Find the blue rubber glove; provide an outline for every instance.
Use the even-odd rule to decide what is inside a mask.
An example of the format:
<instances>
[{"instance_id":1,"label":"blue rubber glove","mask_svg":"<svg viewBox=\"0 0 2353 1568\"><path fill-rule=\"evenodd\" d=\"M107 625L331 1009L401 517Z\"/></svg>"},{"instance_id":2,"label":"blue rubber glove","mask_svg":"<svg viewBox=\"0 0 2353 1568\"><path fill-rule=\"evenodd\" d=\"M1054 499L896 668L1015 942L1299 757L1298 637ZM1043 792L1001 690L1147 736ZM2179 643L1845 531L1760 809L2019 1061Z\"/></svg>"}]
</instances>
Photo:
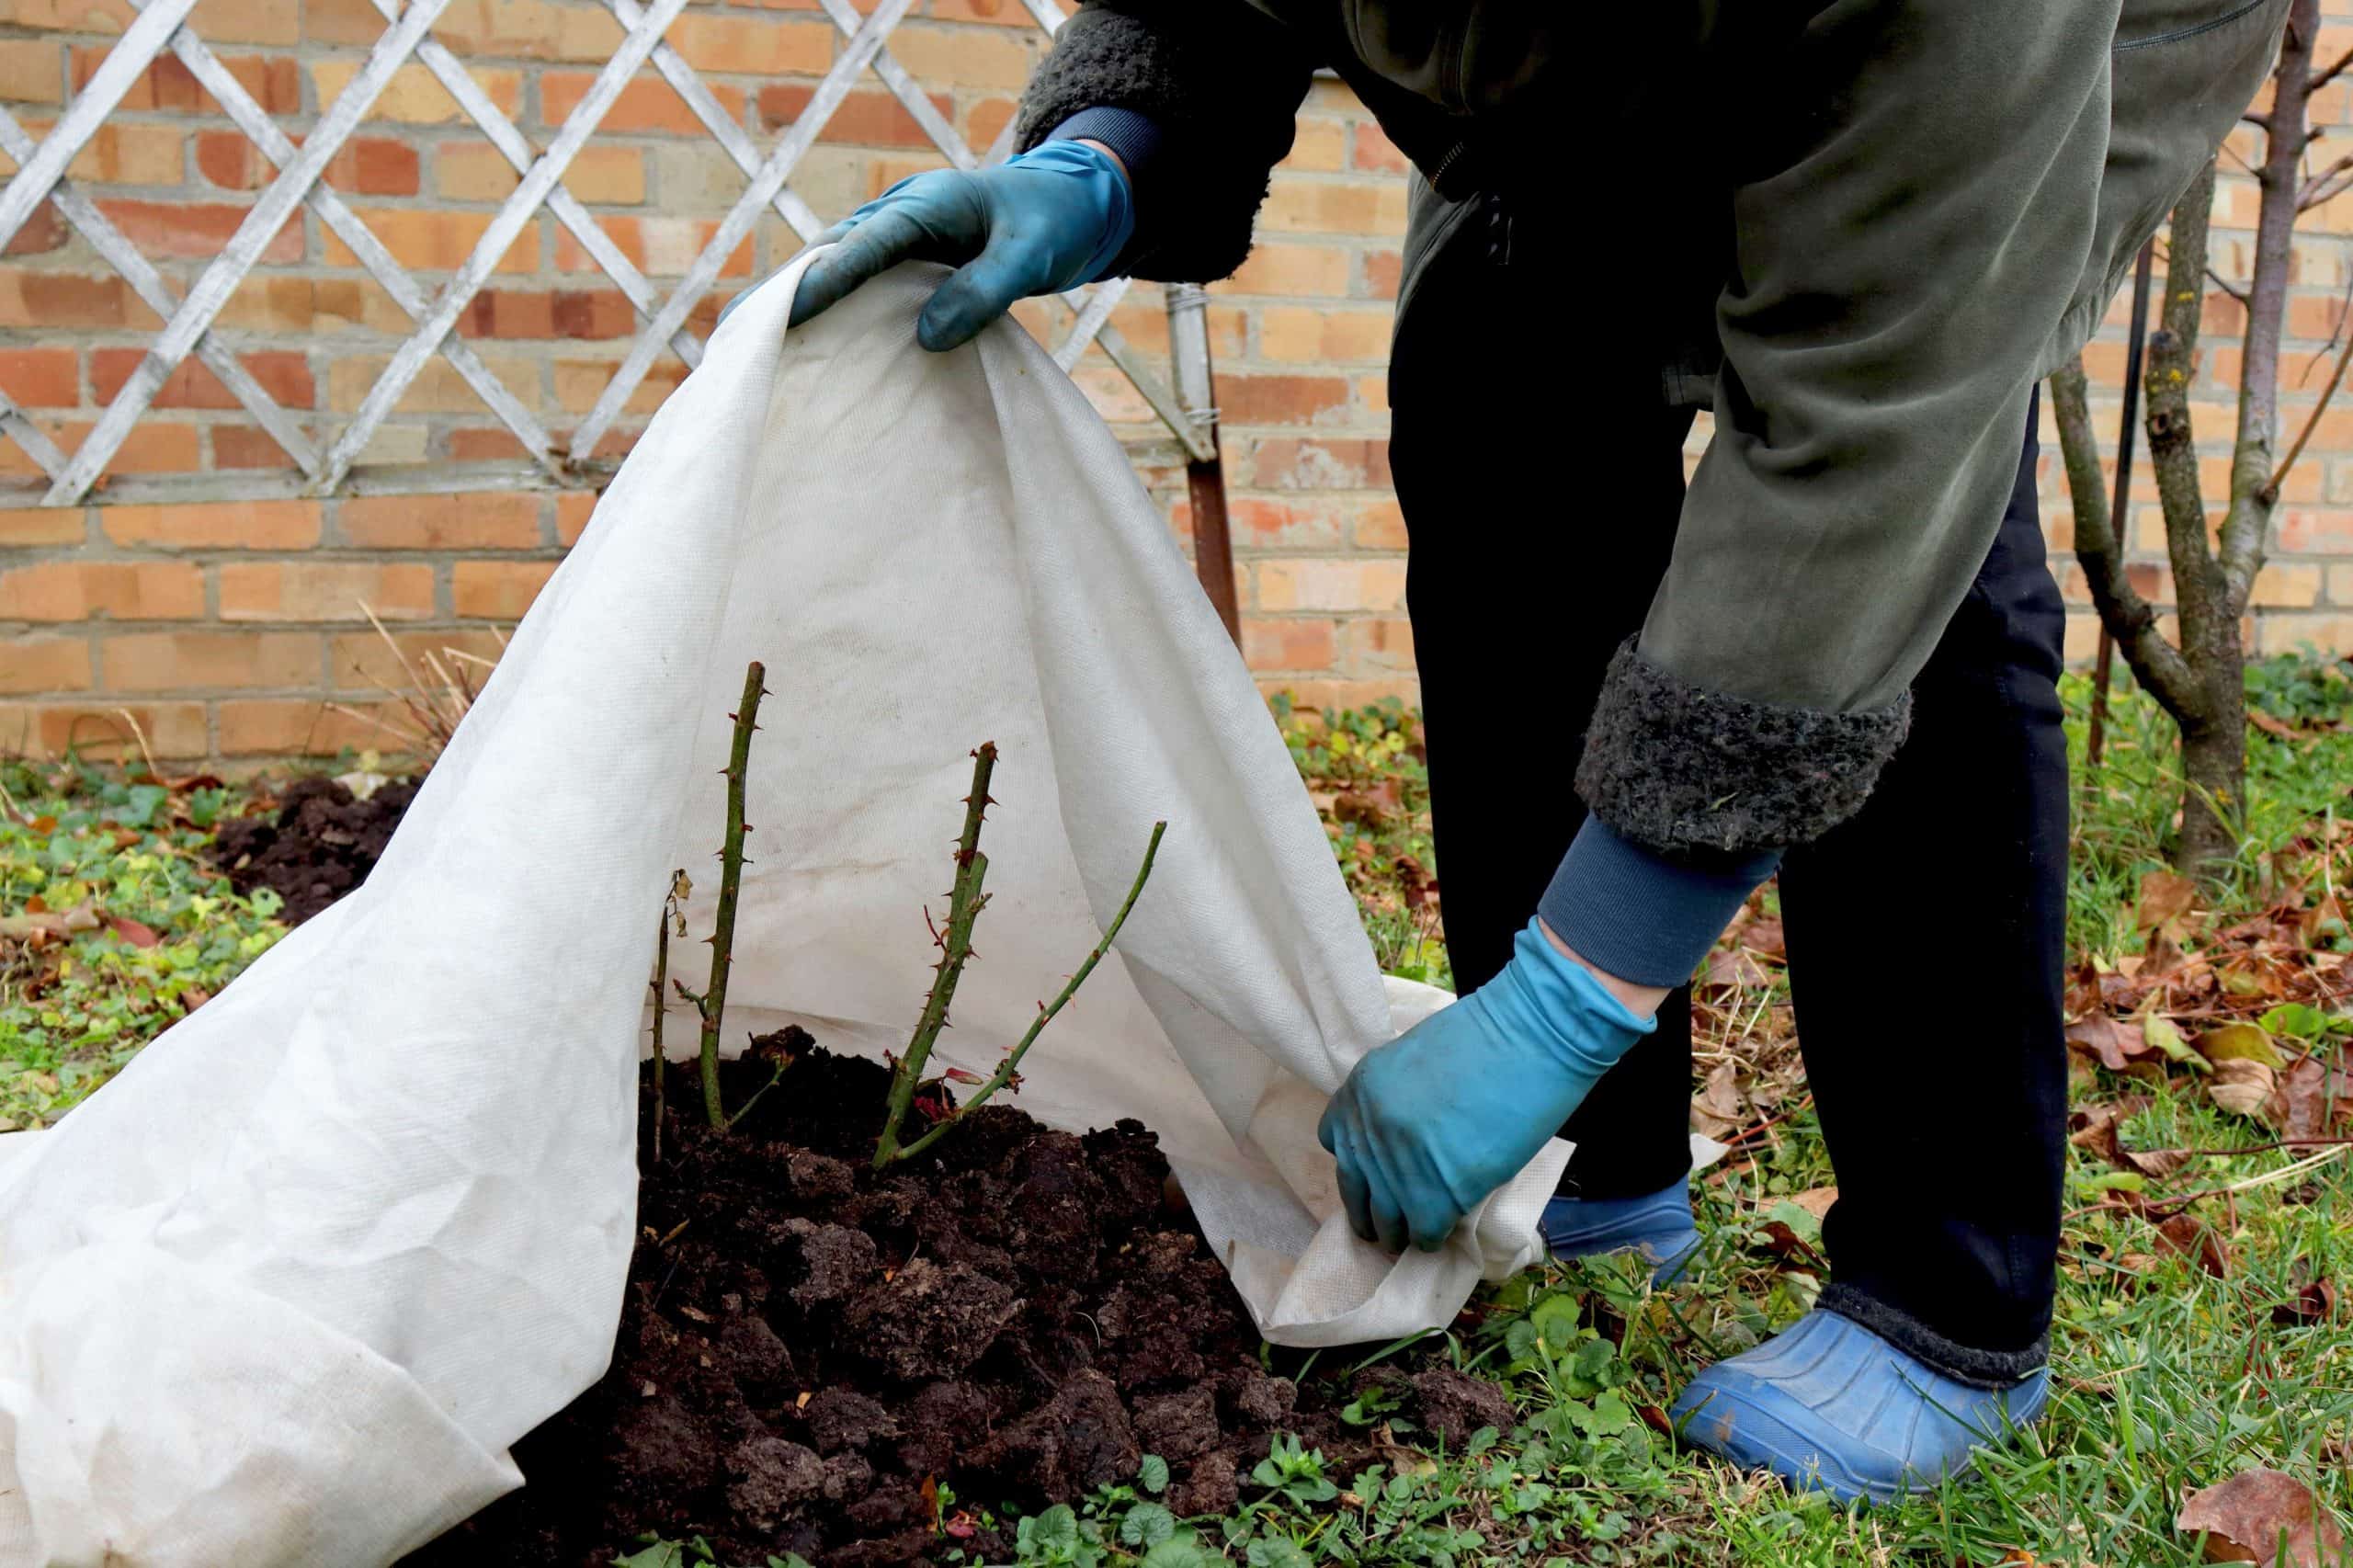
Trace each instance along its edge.
<instances>
[{"instance_id":1,"label":"blue rubber glove","mask_svg":"<svg viewBox=\"0 0 2353 1568\"><path fill-rule=\"evenodd\" d=\"M1322 1117L1318 1137L1337 1160L1339 1191L1356 1233L1395 1251L1409 1242L1426 1251L1439 1248L1462 1217L1532 1160L1607 1070L1656 1023L1631 1014L1591 972L1558 951L1533 919L1516 940L1514 958L1495 979L1360 1059Z\"/></svg>"},{"instance_id":2,"label":"blue rubber glove","mask_svg":"<svg viewBox=\"0 0 2353 1568\"><path fill-rule=\"evenodd\" d=\"M926 350L945 351L967 342L1021 298L1064 290L1099 278L1124 249L1134 230L1131 183L1110 154L1075 141L1051 141L995 168L977 172L935 171L904 179L820 236L816 244L835 246L812 263L801 281L790 320L796 325L820 313L869 279L909 258L946 263L959 269L938 288L917 320L917 340Z\"/></svg>"}]
</instances>

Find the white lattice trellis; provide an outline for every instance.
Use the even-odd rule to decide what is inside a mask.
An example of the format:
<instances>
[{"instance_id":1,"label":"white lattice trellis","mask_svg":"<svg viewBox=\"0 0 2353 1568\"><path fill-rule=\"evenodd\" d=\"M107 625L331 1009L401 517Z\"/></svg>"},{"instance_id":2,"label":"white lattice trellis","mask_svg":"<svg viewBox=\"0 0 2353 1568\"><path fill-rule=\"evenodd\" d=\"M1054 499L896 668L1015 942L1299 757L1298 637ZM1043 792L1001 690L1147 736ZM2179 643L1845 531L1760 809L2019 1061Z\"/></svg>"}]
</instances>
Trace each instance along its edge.
<instances>
[{"instance_id":1,"label":"white lattice trellis","mask_svg":"<svg viewBox=\"0 0 2353 1568\"><path fill-rule=\"evenodd\" d=\"M665 351L697 366L702 345L685 324L763 211L773 211L805 241L827 225L789 185L794 170L858 81L870 70L955 167L983 167L1009 154L1012 125L976 154L887 46L913 0L884 0L862 17L850 0L819 0L846 41L802 113L763 151L663 35L688 0L603 0L626 34L544 151L536 151L459 60L428 31L450 0L371 0L388 24L364 64L297 146L207 45L188 18L196 0L129 0L140 11L46 139L37 142L8 111L0 108L0 146L19 166L0 193L0 248L49 200L165 321L141 361L70 457L1 392L0 425L48 477L28 498L47 505L597 486L613 465L587 459ZM182 297L64 172L150 64L167 50L180 61L277 170L226 244ZM406 314L413 327L354 413L322 449L296 413L280 406L211 330L220 312L280 230L307 204ZM521 178L462 264L436 291L421 287L321 176L398 69L413 59L430 73ZM460 318L523 229L543 209L558 221L635 307L642 327L603 392L566 441L558 440L457 334ZM748 181L711 236L665 297L560 182L623 88L650 62ZM175 371L192 354L287 453L295 469L108 478L108 468ZM368 465L360 455L434 355L443 357L529 454L527 463ZM1182 400L1142 363L1108 321L1129 282L1119 278L1059 297L1074 318L1052 356L1067 370L1091 347L1101 348L1164 421L1193 464L1216 460L1204 335L1179 330L1172 341L1199 344L1202 365L1177 367ZM1051 32L1063 19L1056 0L1022 0L1039 25ZM1198 312L1198 295L1172 290L1172 313Z\"/></svg>"}]
</instances>

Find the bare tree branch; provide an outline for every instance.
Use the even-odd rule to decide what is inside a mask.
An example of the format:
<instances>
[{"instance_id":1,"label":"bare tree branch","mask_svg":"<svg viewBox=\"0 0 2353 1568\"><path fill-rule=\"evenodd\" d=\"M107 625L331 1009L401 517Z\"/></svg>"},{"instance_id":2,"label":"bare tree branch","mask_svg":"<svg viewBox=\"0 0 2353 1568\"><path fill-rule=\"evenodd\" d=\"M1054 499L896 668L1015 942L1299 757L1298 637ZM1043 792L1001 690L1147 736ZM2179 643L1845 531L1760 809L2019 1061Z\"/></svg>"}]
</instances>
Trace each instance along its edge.
<instances>
[{"instance_id":1,"label":"bare tree branch","mask_svg":"<svg viewBox=\"0 0 2353 1568\"><path fill-rule=\"evenodd\" d=\"M2349 340L2336 360L2335 369L2318 401L2276 470L2257 494L2257 498L2266 508L2276 505L2284 480L2298 460L2346 375L2348 362L2353 360L2353 340Z\"/></svg>"},{"instance_id":2,"label":"bare tree branch","mask_svg":"<svg viewBox=\"0 0 2353 1568\"><path fill-rule=\"evenodd\" d=\"M2316 94L2347 68L2348 64L2353 64L2353 49L2349 49L2333 62L2310 79L2307 87L2308 94Z\"/></svg>"},{"instance_id":3,"label":"bare tree branch","mask_svg":"<svg viewBox=\"0 0 2353 1568\"><path fill-rule=\"evenodd\" d=\"M2131 584L2123 562L2124 550L2114 530L2097 437L2091 418L2086 373L2080 353L2051 375L2050 385L2074 516L2074 549L2096 608L2140 682L2171 710L2178 699L2194 695L2196 681L2188 665L2158 631L2156 612Z\"/></svg>"},{"instance_id":4,"label":"bare tree branch","mask_svg":"<svg viewBox=\"0 0 2353 1568\"><path fill-rule=\"evenodd\" d=\"M2206 269L2206 276L2209 280L2243 306L2246 304L2249 297L2247 290L2224 278L2210 266Z\"/></svg>"},{"instance_id":5,"label":"bare tree branch","mask_svg":"<svg viewBox=\"0 0 2353 1568\"><path fill-rule=\"evenodd\" d=\"M2300 190L2297 204L2298 212L2307 210L2330 199L2353 183L2353 153L2341 156L2325 170L2305 181Z\"/></svg>"}]
</instances>

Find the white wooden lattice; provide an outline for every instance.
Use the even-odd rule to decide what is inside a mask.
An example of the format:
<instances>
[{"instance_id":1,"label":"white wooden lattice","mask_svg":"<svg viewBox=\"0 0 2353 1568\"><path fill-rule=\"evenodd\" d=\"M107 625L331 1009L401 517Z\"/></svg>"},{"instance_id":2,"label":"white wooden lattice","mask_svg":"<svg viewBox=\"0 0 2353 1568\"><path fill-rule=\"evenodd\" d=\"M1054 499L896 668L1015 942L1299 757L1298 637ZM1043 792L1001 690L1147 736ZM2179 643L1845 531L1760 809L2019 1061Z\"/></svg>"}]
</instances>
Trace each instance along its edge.
<instances>
[{"instance_id":1,"label":"white wooden lattice","mask_svg":"<svg viewBox=\"0 0 2353 1568\"><path fill-rule=\"evenodd\" d=\"M210 50L188 19L196 0L129 0L140 12L44 141L0 108L0 146L19 166L0 193L0 249L48 199L165 321L135 369L70 457L0 392L0 425L49 478L40 505L489 488L586 487L602 483L611 465L586 460L665 350L694 368L703 347L685 324L763 211L774 211L805 241L828 226L788 184L795 168L858 81L870 70L956 168L998 163L1010 153L1011 122L985 151L973 152L887 46L913 0L884 0L862 18L850 0L819 0L847 41L802 113L763 151L663 35L688 0L604 0L626 35L544 151L537 152L430 28L449 0L371 0L388 24L362 67L297 146ZM176 55L277 170L229 241L182 297L64 172L150 63L165 50ZM278 232L306 204L351 251L414 324L358 409L322 450L302 427L315 413L283 409L210 331L216 317ZM414 59L428 70L521 178L467 258L436 292L418 284L321 176L399 67ZM566 229L636 308L642 327L603 393L567 441L560 441L494 375L455 330L462 313L521 231L543 209ZM715 233L665 297L559 182L624 86L650 62L748 181ZM193 354L291 459L297 475L251 470L144 478L100 486L109 464L178 366ZM529 463L369 468L358 460L404 393L437 353L449 363L522 445ZM1067 371L1091 346L1102 348L1197 461L1215 458L1205 375L1178 377L1195 394L1180 403L1108 323L1129 283L1123 278L1059 296L1074 318L1052 356ZM1039 25L1051 33L1063 18L1057 0L1021 0Z\"/></svg>"}]
</instances>

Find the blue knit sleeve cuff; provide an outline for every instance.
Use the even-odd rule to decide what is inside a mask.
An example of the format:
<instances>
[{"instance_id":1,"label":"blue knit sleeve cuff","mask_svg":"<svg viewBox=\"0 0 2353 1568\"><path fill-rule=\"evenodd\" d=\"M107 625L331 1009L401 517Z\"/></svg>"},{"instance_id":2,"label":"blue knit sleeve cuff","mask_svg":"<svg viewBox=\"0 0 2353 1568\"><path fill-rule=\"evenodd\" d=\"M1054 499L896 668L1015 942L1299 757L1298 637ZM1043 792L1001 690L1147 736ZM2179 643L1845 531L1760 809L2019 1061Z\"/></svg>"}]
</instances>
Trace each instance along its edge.
<instances>
[{"instance_id":1,"label":"blue knit sleeve cuff","mask_svg":"<svg viewBox=\"0 0 2353 1568\"><path fill-rule=\"evenodd\" d=\"M1044 140L1086 140L1098 142L1115 153L1125 166L1132 187L1142 185L1145 173L1163 146L1163 134L1157 123L1141 114L1120 108L1099 107L1082 110L1058 124Z\"/></svg>"},{"instance_id":2,"label":"blue knit sleeve cuff","mask_svg":"<svg viewBox=\"0 0 2353 1568\"><path fill-rule=\"evenodd\" d=\"M1687 983L1751 892L1774 872L1781 853L1779 849L1670 858L1620 835L1596 816L1588 816L1539 904L1540 918L1578 955L1607 973L1640 985L1671 987Z\"/></svg>"}]
</instances>

